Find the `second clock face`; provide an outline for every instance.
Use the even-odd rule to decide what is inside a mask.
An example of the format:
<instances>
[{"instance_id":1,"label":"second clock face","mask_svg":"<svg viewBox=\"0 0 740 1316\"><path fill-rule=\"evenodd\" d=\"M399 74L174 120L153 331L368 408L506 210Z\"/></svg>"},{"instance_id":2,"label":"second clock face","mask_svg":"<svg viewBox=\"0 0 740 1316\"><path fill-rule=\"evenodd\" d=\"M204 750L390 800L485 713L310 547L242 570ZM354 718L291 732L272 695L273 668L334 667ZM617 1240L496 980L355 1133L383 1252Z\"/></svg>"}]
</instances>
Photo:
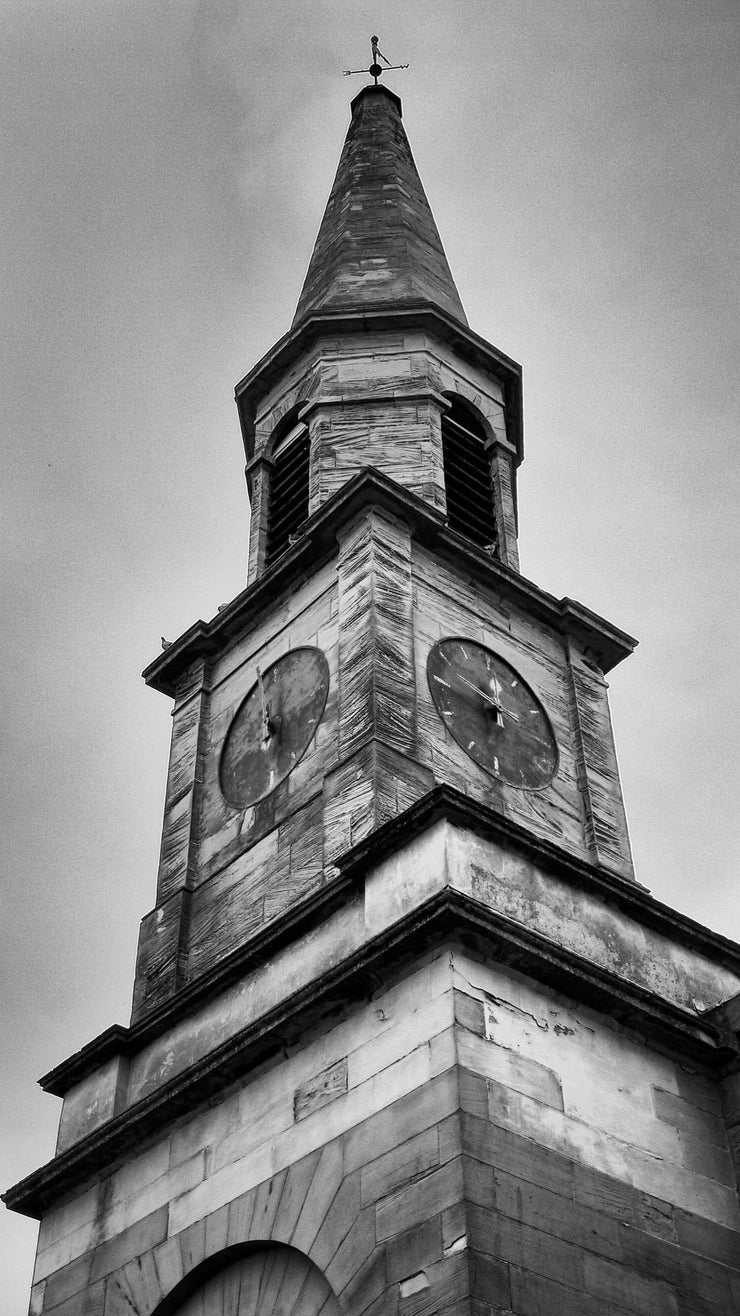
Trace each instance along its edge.
<instances>
[{"instance_id":1,"label":"second clock face","mask_svg":"<svg viewBox=\"0 0 740 1316\"><path fill-rule=\"evenodd\" d=\"M553 779L558 767L558 749L548 716L532 690L514 668L487 647L468 639L452 637L441 640L430 650L427 665L429 687L439 713L454 739L477 764L492 776L511 786L532 790L544 788Z\"/></svg>"},{"instance_id":2,"label":"second clock face","mask_svg":"<svg viewBox=\"0 0 740 1316\"><path fill-rule=\"evenodd\" d=\"M222 795L233 808L245 809L271 793L299 762L314 736L325 706L329 687L329 671L326 657L320 649L306 647L290 651L262 673L258 670L258 678L237 711L226 735L219 767L219 777Z\"/></svg>"}]
</instances>

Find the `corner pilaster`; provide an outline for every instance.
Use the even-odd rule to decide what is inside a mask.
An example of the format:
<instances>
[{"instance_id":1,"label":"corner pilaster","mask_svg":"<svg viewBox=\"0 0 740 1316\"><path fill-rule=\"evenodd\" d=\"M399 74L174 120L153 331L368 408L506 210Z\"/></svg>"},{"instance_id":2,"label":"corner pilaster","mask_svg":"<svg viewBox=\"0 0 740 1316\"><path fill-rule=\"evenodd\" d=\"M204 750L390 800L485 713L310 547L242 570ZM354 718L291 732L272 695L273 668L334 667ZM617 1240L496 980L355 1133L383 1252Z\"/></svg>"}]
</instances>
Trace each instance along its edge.
<instances>
[{"instance_id":1,"label":"corner pilaster","mask_svg":"<svg viewBox=\"0 0 740 1316\"><path fill-rule=\"evenodd\" d=\"M198 658L185 672L179 682L173 713L173 724L155 909L141 921L132 1017L135 1022L142 1013L172 996L185 981L192 888L196 877L196 840L205 730L208 716L210 662Z\"/></svg>"},{"instance_id":2,"label":"corner pilaster","mask_svg":"<svg viewBox=\"0 0 740 1316\"><path fill-rule=\"evenodd\" d=\"M519 563L516 507L514 493L514 468L515 452L508 445L496 440L490 444L489 450L498 553L499 558L506 565L514 570L519 571Z\"/></svg>"},{"instance_id":3,"label":"corner pilaster","mask_svg":"<svg viewBox=\"0 0 740 1316\"><path fill-rule=\"evenodd\" d=\"M338 567L339 595L339 673L338 766L325 780L325 858L330 859L358 842L376 827L408 806L434 786L432 773L416 761L417 739L410 528L404 523L371 506L341 533Z\"/></svg>"},{"instance_id":4,"label":"corner pilaster","mask_svg":"<svg viewBox=\"0 0 740 1316\"><path fill-rule=\"evenodd\" d=\"M267 542L269 483L273 464L261 455L246 465L245 471L250 501L250 519L247 578L250 583L256 580L264 566Z\"/></svg>"},{"instance_id":5,"label":"corner pilaster","mask_svg":"<svg viewBox=\"0 0 740 1316\"><path fill-rule=\"evenodd\" d=\"M569 639L566 644L571 695L571 708L573 720L576 773L585 813L585 835L592 861L610 871L634 880L634 870L608 703L606 682L595 664L590 662Z\"/></svg>"}]
</instances>

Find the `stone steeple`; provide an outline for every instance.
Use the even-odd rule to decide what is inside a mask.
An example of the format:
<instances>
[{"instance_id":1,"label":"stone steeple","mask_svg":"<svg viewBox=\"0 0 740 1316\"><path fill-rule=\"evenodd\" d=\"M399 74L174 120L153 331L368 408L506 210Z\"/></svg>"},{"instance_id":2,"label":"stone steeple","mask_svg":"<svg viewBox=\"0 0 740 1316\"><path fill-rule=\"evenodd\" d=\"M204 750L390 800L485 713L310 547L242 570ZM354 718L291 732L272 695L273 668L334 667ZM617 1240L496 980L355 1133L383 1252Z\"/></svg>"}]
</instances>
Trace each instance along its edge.
<instances>
[{"instance_id":1,"label":"stone steeple","mask_svg":"<svg viewBox=\"0 0 740 1316\"><path fill-rule=\"evenodd\" d=\"M507 566L518 569L516 493L516 470L522 459L521 367L470 329L401 121L401 101L391 90L372 84L355 96L347 136L291 328L237 386L236 395L244 440L251 511L248 579L253 582L297 542L321 507L351 480L372 467L434 508L447 523Z\"/></svg>"},{"instance_id":2,"label":"stone steeple","mask_svg":"<svg viewBox=\"0 0 740 1316\"><path fill-rule=\"evenodd\" d=\"M515 476L522 452L520 367L469 329L390 92L370 86L356 98L347 141L293 326L236 387L251 499L249 585L208 622L197 621L146 668L145 680L175 702L155 905L141 924L131 1025L115 1025L41 1079L45 1090L64 1098L55 1158L5 1194L7 1205L41 1220L31 1311L41 1316L343 1316L563 1312L617 1316L731 1316L740 1302L740 949L653 900L634 875L604 679L635 641L571 598L556 599L518 572Z\"/></svg>"},{"instance_id":3,"label":"stone steeple","mask_svg":"<svg viewBox=\"0 0 740 1316\"><path fill-rule=\"evenodd\" d=\"M294 327L314 312L406 307L432 303L467 326L467 321L402 123L400 98L381 85L365 87L352 102L352 118L293 322Z\"/></svg>"}]
</instances>

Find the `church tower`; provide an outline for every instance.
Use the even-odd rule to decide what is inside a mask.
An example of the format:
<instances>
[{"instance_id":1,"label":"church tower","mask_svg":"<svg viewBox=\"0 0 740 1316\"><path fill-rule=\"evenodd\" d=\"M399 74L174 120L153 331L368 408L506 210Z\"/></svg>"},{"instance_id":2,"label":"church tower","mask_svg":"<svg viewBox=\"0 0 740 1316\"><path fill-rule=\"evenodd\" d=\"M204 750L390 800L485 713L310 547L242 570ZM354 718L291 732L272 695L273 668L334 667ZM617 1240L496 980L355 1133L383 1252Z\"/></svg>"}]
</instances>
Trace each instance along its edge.
<instances>
[{"instance_id":1,"label":"church tower","mask_svg":"<svg viewBox=\"0 0 740 1316\"><path fill-rule=\"evenodd\" d=\"M114 1026L41 1080L47 1091L64 1098L56 1157L6 1194L8 1206L41 1219L32 1316L464 1316L726 1316L740 1309L740 1000L740 948L655 901L634 876L607 700L606 674L633 650L631 638L574 600L552 598L518 571L516 476L522 457L521 367L470 329L403 128L400 99L376 82L354 98L347 137L291 329L236 386L251 506L248 586L210 622L198 621L146 669L145 680L173 701L173 732L155 907L142 921L130 1026Z\"/></svg>"}]
</instances>

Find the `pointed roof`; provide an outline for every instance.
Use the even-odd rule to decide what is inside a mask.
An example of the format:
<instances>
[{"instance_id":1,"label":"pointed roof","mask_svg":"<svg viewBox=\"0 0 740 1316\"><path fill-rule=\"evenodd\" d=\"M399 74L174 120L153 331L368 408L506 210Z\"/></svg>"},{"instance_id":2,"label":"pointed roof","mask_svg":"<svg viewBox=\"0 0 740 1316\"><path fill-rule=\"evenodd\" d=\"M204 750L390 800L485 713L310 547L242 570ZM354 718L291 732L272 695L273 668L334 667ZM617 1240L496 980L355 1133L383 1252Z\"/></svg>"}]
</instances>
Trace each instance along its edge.
<instances>
[{"instance_id":1,"label":"pointed roof","mask_svg":"<svg viewBox=\"0 0 740 1316\"><path fill-rule=\"evenodd\" d=\"M293 321L293 327L315 311L376 310L431 303L467 326L467 321L402 123L400 99L380 84L365 87L352 102L352 117L337 171Z\"/></svg>"}]
</instances>

